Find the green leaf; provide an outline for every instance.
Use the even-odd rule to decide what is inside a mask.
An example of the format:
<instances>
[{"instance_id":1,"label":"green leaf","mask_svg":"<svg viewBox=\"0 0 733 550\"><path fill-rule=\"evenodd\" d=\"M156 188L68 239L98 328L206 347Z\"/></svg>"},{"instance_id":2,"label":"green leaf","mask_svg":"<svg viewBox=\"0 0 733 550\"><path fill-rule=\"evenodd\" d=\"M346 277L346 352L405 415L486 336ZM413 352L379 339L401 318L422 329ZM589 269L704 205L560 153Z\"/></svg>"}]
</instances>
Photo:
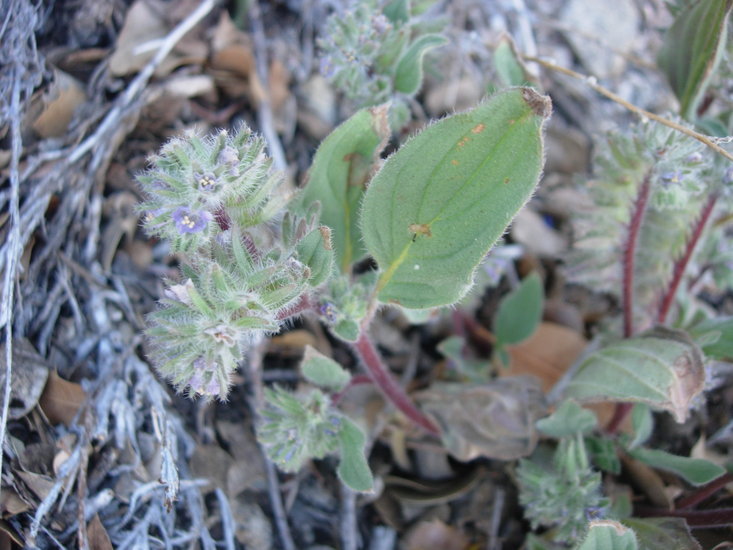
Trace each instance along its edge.
<instances>
[{"instance_id":1,"label":"green leaf","mask_svg":"<svg viewBox=\"0 0 733 550\"><path fill-rule=\"evenodd\" d=\"M579 433L584 435L597 427L597 419L595 414L591 411L582 407L576 402L572 400L565 400L549 417L539 420L536 425L538 430L548 436L556 438L571 437Z\"/></svg>"},{"instance_id":2,"label":"green leaf","mask_svg":"<svg viewBox=\"0 0 733 550\"><path fill-rule=\"evenodd\" d=\"M509 36L505 34L500 37L497 45L493 53L493 59L496 71L499 78L504 87L515 86L520 86L530 84L531 80L523 64L518 55L513 41Z\"/></svg>"},{"instance_id":3,"label":"green leaf","mask_svg":"<svg viewBox=\"0 0 733 550\"><path fill-rule=\"evenodd\" d=\"M361 233L359 227L358 210L366 185L379 162L379 155L390 133L387 117L387 105L360 110L330 133L318 148L309 172L308 181L300 197L300 202L305 209L315 201L321 201L321 223L331 228L333 246L339 268L344 272L349 272L352 263L364 256L366 252L361 242Z\"/></svg>"},{"instance_id":4,"label":"green leaf","mask_svg":"<svg viewBox=\"0 0 733 550\"><path fill-rule=\"evenodd\" d=\"M315 385L335 391L339 391L347 385L351 378L350 374L334 360L322 354L307 344L301 366L301 372L306 379Z\"/></svg>"},{"instance_id":5,"label":"green leaf","mask_svg":"<svg viewBox=\"0 0 733 550\"><path fill-rule=\"evenodd\" d=\"M359 323L352 319L344 319L336 323L332 328L333 333L338 337L348 342L355 342L359 339L360 331Z\"/></svg>"},{"instance_id":6,"label":"green leaf","mask_svg":"<svg viewBox=\"0 0 733 550\"><path fill-rule=\"evenodd\" d=\"M382 271L377 287L379 299L384 302L395 302L407 308L422 309L456 303L472 285L473 271L535 189L543 163L542 125L551 112L550 100L528 88L516 88L501 92L472 110L437 122L409 141L396 153L390 157L369 185L363 204L362 223L365 244Z\"/></svg>"},{"instance_id":7,"label":"green leaf","mask_svg":"<svg viewBox=\"0 0 733 550\"><path fill-rule=\"evenodd\" d=\"M695 397L702 391L705 377L702 353L684 332L658 327L652 331L634 338L617 341L593 353L582 362L566 387L565 396L592 402L610 400L647 403L650 407L670 411L678 422L684 422L688 415L690 406Z\"/></svg>"},{"instance_id":8,"label":"green leaf","mask_svg":"<svg viewBox=\"0 0 733 550\"><path fill-rule=\"evenodd\" d=\"M382 12L392 23L399 26L407 22L410 17L409 8L409 4L407 0L391 0L383 7Z\"/></svg>"},{"instance_id":9,"label":"green leaf","mask_svg":"<svg viewBox=\"0 0 733 550\"><path fill-rule=\"evenodd\" d=\"M621 464L619 459L614 441L606 437L594 437L590 436L585 438L586 447L593 463L601 470L618 475L621 470Z\"/></svg>"},{"instance_id":10,"label":"green leaf","mask_svg":"<svg viewBox=\"0 0 733 550\"><path fill-rule=\"evenodd\" d=\"M637 537L640 547L645 550L702 550L700 545L692 536L686 521L682 518L664 517L666 518L629 518L624 520L623 524L633 529Z\"/></svg>"},{"instance_id":11,"label":"green leaf","mask_svg":"<svg viewBox=\"0 0 733 550\"><path fill-rule=\"evenodd\" d=\"M418 92L422 84L423 76L423 57L429 50L446 44L448 41L445 37L435 34L426 34L416 39L407 49L399 59L394 78L394 84L395 90L410 96Z\"/></svg>"},{"instance_id":12,"label":"green leaf","mask_svg":"<svg viewBox=\"0 0 733 550\"><path fill-rule=\"evenodd\" d=\"M705 355L715 359L733 359L733 317L727 317L725 318L718 318L708 319L701 322L689 329L690 336L699 343Z\"/></svg>"},{"instance_id":13,"label":"green leaf","mask_svg":"<svg viewBox=\"0 0 733 550\"><path fill-rule=\"evenodd\" d=\"M654 421L653 416L649 407L641 403L637 403L633 408L631 418L634 436L626 448L632 449L641 445L648 440L652 433L654 425Z\"/></svg>"},{"instance_id":14,"label":"green leaf","mask_svg":"<svg viewBox=\"0 0 733 550\"><path fill-rule=\"evenodd\" d=\"M719 61L725 48L728 18L733 4L733 0L700 0L678 14L673 24L666 32L663 45L658 55L658 65L665 74L680 102L680 111L683 117L694 121L696 108Z\"/></svg>"},{"instance_id":15,"label":"green leaf","mask_svg":"<svg viewBox=\"0 0 733 550\"><path fill-rule=\"evenodd\" d=\"M310 276L308 280L309 285L313 287L317 287L326 281L332 273L334 256L333 248L331 240L331 230L326 226L322 226L309 233L299 241L296 248L299 260L310 268Z\"/></svg>"},{"instance_id":16,"label":"green leaf","mask_svg":"<svg viewBox=\"0 0 733 550\"><path fill-rule=\"evenodd\" d=\"M637 550L639 548L635 534L633 530L615 521L609 520L597 520L590 523L588 533L585 539L580 545L576 547L576 550Z\"/></svg>"},{"instance_id":17,"label":"green leaf","mask_svg":"<svg viewBox=\"0 0 733 550\"><path fill-rule=\"evenodd\" d=\"M365 445L366 439L360 428L347 418L342 418L342 424L339 435L341 458L337 473L342 482L355 491L366 492L373 490L373 478L365 454Z\"/></svg>"},{"instance_id":18,"label":"green leaf","mask_svg":"<svg viewBox=\"0 0 733 550\"><path fill-rule=\"evenodd\" d=\"M506 295L500 303L495 321L495 335L500 346L517 344L529 338L535 331L541 319L544 302L544 294L541 280L538 273L534 272L524 279L518 287Z\"/></svg>"},{"instance_id":19,"label":"green leaf","mask_svg":"<svg viewBox=\"0 0 733 550\"><path fill-rule=\"evenodd\" d=\"M725 469L707 460L680 456L671 454L661 450L642 448L638 448L629 451L630 455L652 467L671 472L683 478L690 483L697 486L710 482L726 472Z\"/></svg>"}]
</instances>

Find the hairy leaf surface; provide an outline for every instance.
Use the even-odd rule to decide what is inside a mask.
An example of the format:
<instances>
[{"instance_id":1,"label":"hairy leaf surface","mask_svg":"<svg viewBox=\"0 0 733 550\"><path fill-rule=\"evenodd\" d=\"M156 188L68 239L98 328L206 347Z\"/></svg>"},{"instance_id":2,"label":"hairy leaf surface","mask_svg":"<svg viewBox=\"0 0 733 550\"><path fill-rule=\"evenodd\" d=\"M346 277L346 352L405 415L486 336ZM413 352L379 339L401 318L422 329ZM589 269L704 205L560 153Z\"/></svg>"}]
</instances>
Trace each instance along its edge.
<instances>
[{"instance_id":1,"label":"hairy leaf surface","mask_svg":"<svg viewBox=\"0 0 733 550\"><path fill-rule=\"evenodd\" d=\"M316 200L321 202L320 222L332 229L332 242L338 266L344 272L349 270L351 263L363 257L366 252L362 243L357 216L360 203L367 183L379 161L379 155L390 133L386 105L359 111L334 130L320 145L312 163L307 184L301 196L301 203L305 209Z\"/></svg>"},{"instance_id":2,"label":"hairy leaf surface","mask_svg":"<svg viewBox=\"0 0 733 550\"><path fill-rule=\"evenodd\" d=\"M365 244L382 271L377 287L379 299L384 302L394 302L408 308L419 309L453 304L465 294L472 284L473 271L535 189L543 164L542 126L552 110L549 99L528 88L513 88L499 93L472 110L439 121L406 143L398 152L391 156L369 185L362 210L362 228Z\"/></svg>"},{"instance_id":3,"label":"hairy leaf surface","mask_svg":"<svg viewBox=\"0 0 733 550\"><path fill-rule=\"evenodd\" d=\"M566 396L583 401L594 401L613 400L645 403L654 408L666 410L673 414L677 422L683 422L687 417L692 400L702 391L705 377L702 353L684 332L658 327L652 331L634 338L617 341L593 353L581 364L566 388Z\"/></svg>"}]
</instances>

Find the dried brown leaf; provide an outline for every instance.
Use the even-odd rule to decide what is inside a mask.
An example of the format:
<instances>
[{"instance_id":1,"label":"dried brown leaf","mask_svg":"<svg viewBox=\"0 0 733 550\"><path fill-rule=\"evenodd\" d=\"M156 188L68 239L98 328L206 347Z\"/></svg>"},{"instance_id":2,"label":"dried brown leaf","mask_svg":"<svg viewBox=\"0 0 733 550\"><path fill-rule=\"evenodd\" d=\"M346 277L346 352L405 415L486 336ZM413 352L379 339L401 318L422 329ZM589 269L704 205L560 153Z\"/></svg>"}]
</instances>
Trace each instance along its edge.
<instances>
[{"instance_id":1,"label":"dried brown leaf","mask_svg":"<svg viewBox=\"0 0 733 550\"><path fill-rule=\"evenodd\" d=\"M60 137L66 133L77 107L85 102L86 96L83 88L79 82L68 74L56 69L54 73L54 77L42 99L43 107L41 114L36 118L32 126L36 133L43 138Z\"/></svg>"},{"instance_id":2,"label":"dried brown leaf","mask_svg":"<svg viewBox=\"0 0 733 550\"><path fill-rule=\"evenodd\" d=\"M23 417L35 407L42 393L49 374L49 367L44 358L36 352L31 343L23 339L13 340L12 359L11 396L9 418L16 419ZM4 386L5 382L6 360L5 346L3 343L0 347L0 387Z\"/></svg>"},{"instance_id":3,"label":"dried brown leaf","mask_svg":"<svg viewBox=\"0 0 733 550\"><path fill-rule=\"evenodd\" d=\"M542 390L547 393L556 383L565 372L581 354L587 343L584 337L575 331L553 323L542 322L529 339L508 349L511 358L510 367L499 371L499 376L533 375L541 381Z\"/></svg>"},{"instance_id":4,"label":"dried brown leaf","mask_svg":"<svg viewBox=\"0 0 733 550\"><path fill-rule=\"evenodd\" d=\"M56 371L51 371L48 378L45 388L39 402L41 408L46 416L52 424L56 424L63 423L68 426L72 423L75 416L86 399L86 394L79 384L68 381L61 378Z\"/></svg>"},{"instance_id":5,"label":"dried brown leaf","mask_svg":"<svg viewBox=\"0 0 733 550\"><path fill-rule=\"evenodd\" d=\"M18 514L21 514L29 510L31 507L28 503L23 500L12 487L4 486L0 488L0 516L5 517L11 517Z\"/></svg>"},{"instance_id":6,"label":"dried brown leaf","mask_svg":"<svg viewBox=\"0 0 733 550\"><path fill-rule=\"evenodd\" d=\"M160 14L153 10L145 0L136 0L127 12L124 23L117 40L115 50L109 60L110 72L115 76L124 76L138 71L154 56L156 49L152 47L141 48L143 46L152 44L157 40L163 38L168 32L167 26Z\"/></svg>"},{"instance_id":7,"label":"dried brown leaf","mask_svg":"<svg viewBox=\"0 0 733 550\"><path fill-rule=\"evenodd\" d=\"M87 525L87 533L90 550L113 550L113 546L106 529L102 523L98 515L95 515Z\"/></svg>"}]
</instances>

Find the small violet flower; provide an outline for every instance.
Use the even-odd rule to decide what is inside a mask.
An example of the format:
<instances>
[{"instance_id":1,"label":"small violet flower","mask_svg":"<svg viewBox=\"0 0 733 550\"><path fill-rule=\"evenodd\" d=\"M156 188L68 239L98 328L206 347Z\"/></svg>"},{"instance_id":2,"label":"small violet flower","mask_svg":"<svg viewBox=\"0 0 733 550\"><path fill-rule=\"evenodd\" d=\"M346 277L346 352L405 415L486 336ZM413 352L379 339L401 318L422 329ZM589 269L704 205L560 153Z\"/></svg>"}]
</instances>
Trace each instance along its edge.
<instances>
[{"instance_id":1,"label":"small violet flower","mask_svg":"<svg viewBox=\"0 0 733 550\"><path fill-rule=\"evenodd\" d=\"M210 213L203 210L195 211L187 207L179 207L173 212L172 217L175 223L177 231L181 234L186 234L197 233L204 230L209 221L213 218Z\"/></svg>"},{"instance_id":2,"label":"small violet flower","mask_svg":"<svg viewBox=\"0 0 733 550\"><path fill-rule=\"evenodd\" d=\"M677 170L678 171L671 171L661 174L661 182L664 186L668 186L674 184L678 184L683 180L683 175L681 171Z\"/></svg>"},{"instance_id":3,"label":"small violet flower","mask_svg":"<svg viewBox=\"0 0 733 550\"><path fill-rule=\"evenodd\" d=\"M211 191L215 189L217 181L214 175L210 173L209 173L198 176L197 180L199 188L205 191Z\"/></svg>"}]
</instances>

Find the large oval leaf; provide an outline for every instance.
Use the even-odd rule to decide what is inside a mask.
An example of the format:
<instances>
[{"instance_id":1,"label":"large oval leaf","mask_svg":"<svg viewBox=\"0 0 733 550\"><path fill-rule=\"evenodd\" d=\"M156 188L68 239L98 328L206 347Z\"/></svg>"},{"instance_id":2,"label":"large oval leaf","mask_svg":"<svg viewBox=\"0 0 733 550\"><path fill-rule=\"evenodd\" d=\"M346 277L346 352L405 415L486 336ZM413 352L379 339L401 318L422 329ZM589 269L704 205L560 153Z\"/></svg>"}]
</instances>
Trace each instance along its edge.
<instances>
[{"instance_id":1,"label":"large oval leaf","mask_svg":"<svg viewBox=\"0 0 733 550\"><path fill-rule=\"evenodd\" d=\"M380 301L398 303L406 308L422 309L456 303L472 285L473 271L535 189L543 164L542 126L551 113L550 99L529 88L514 88L499 93L469 112L452 116L433 124L391 156L370 184L365 195L362 212L362 231L367 249L377 262L382 272L377 288Z\"/></svg>"},{"instance_id":2,"label":"large oval leaf","mask_svg":"<svg viewBox=\"0 0 733 550\"><path fill-rule=\"evenodd\" d=\"M390 134L387 112L387 105L360 110L328 135L318 148L308 175L308 182L303 191L300 200L305 209L316 200L321 202L321 223L332 229L332 243L338 265L342 272L348 272L352 263L364 256L366 252L362 244L357 216L359 206L367 182L376 169L380 154Z\"/></svg>"},{"instance_id":3,"label":"large oval leaf","mask_svg":"<svg viewBox=\"0 0 733 550\"><path fill-rule=\"evenodd\" d=\"M647 403L651 407L670 411L678 422L685 422L693 399L702 391L705 377L702 353L697 345L682 331L658 327L652 331L637 337L615 342L593 353L582 362L565 389L565 395L583 401L600 401L609 400Z\"/></svg>"}]
</instances>

